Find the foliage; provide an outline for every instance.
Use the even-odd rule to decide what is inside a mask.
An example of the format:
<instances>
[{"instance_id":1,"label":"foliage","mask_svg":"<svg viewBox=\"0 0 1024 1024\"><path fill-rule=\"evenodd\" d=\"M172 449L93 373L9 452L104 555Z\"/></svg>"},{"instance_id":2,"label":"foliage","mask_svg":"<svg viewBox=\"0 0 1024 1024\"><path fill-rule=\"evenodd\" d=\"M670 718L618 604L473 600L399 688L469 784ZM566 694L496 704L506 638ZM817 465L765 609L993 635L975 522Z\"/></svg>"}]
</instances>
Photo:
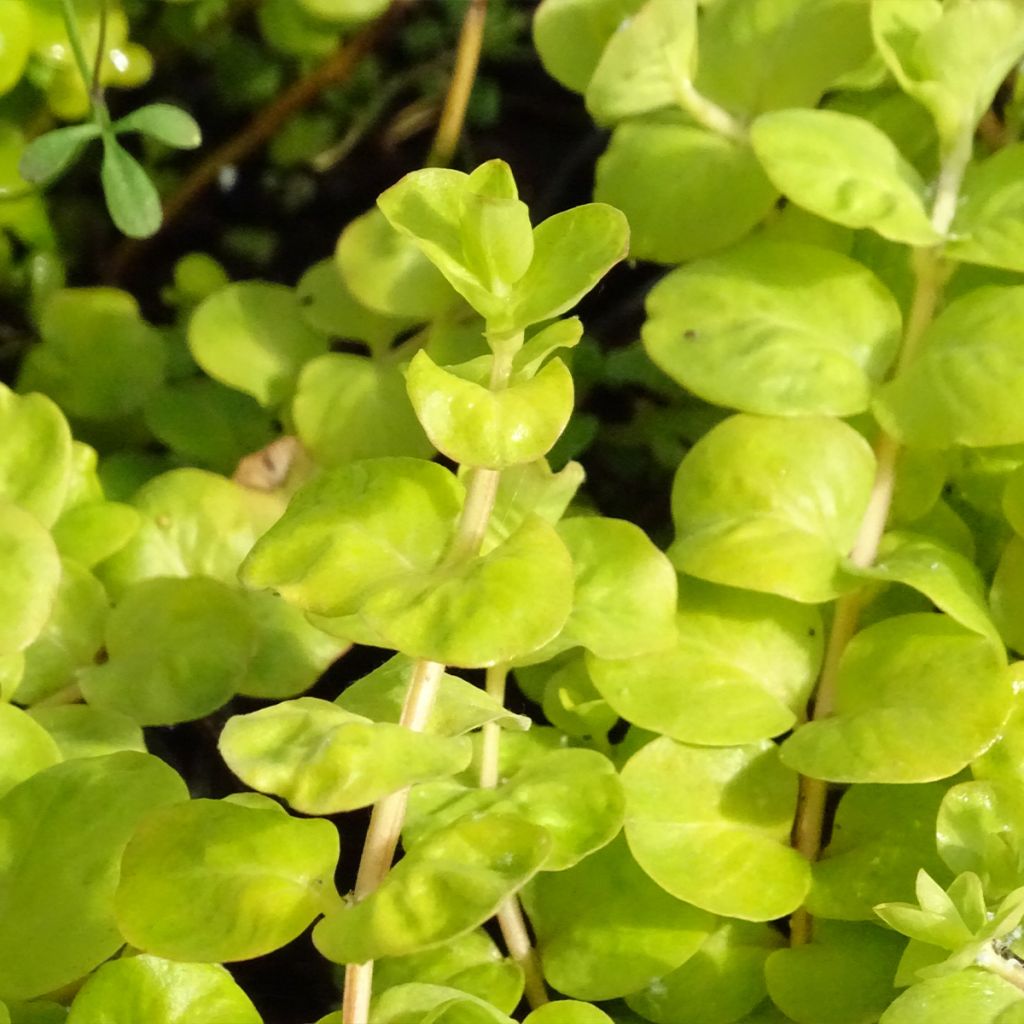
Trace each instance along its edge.
<instances>
[{"instance_id":1,"label":"foliage","mask_svg":"<svg viewBox=\"0 0 1024 1024\"><path fill-rule=\"evenodd\" d=\"M109 0L0 0L0 283L34 336L0 398L0 1018L13 1024L275 1024L232 965L296 947L338 968L322 1024L1017 1024L1024 1020L1024 662L1024 476L1021 128L1024 7L1004 0L542 0L531 22L539 60L610 137L596 167L594 201L538 217L505 161L414 170L387 187L292 284L236 277L200 251L179 258L162 294L171 322L154 323L153 303L79 272L66 287L57 239L69 249L59 175L86 181L91 139L102 141L101 186L115 226L132 237L158 230L162 200L182 184L171 152L200 142L192 116L159 97L113 117L106 86L140 86L152 69L135 27L218 66L213 92L233 117L274 102L286 71L327 60L389 7L380 0L264 0L242 31L222 0L163 3L155 13ZM374 56L347 87L276 134L269 161L291 168L346 143L387 83ZM606 352L571 312L625 258L648 263L643 322L625 345ZM597 455L617 442L673 474L655 544L627 485L619 499L634 521L603 515ZM420 62L398 88L443 94L428 78L464 13L444 4L403 24L401 45ZM195 728L216 742L216 768L195 773L163 756L167 737ZM513 52L523 18L496 2L485 46ZM599 422L600 398L631 388L643 395L621 423ZM145 136L137 159L120 144L126 132Z\"/></svg>"}]
</instances>

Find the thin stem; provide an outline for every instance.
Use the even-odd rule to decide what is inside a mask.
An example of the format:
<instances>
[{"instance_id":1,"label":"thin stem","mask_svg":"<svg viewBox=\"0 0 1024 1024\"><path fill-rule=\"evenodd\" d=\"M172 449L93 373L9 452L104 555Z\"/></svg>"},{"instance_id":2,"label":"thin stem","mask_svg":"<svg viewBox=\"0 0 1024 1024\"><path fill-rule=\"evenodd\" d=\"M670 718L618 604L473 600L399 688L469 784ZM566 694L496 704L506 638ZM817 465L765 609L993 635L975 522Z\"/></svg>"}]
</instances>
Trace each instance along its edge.
<instances>
[{"instance_id":1,"label":"thin stem","mask_svg":"<svg viewBox=\"0 0 1024 1024\"><path fill-rule=\"evenodd\" d=\"M501 727L498 722L486 722L482 729L481 762L479 772L479 788L495 788L499 780L499 766ZM500 664L486 669L485 690L498 704L504 705L508 665Z\"/></svg>"},{"instance_id":2,"label":"thin stem","mask_svg":"<svg viewBox=\"0 0 1024 1024\"><path fill-rule=\"evenodd\" d=\"M875 445L876 474L872 492L850 557L851 564L863 568L874 564L890 512L895 485L896 469L901 450L899 442L881 430ZM894 374L897 378L915 358L923 335L936 314L949 271L937 248L919 248L912 252L915 289ZM834 709L839 667L844 651L854 635L865 599L862 588L845 594L837 600L810 719L815 722L831 715ZM821 853L828 782L802 775L792 841L794 847L810 861L815 861ZM969 135L949 152L938 177L930 221L938 233L946 234L955 213L960 184L972 149ZM805 908L798 909L791 918L790 941L795 947L811 941L812 920Z\"/></svg>"},{"instance_id":3,"label":"thin stem","mask_svg":"<svg viewBox=\"0 0 1024 1024\"><path fill-rule=\"evenodd\" d=\"M741 123L726 110L698 92L689 78L679 76L676 80L676 95L679 106L692 117L697 123L715 133L739 142L746 142L747 132Z\"/></svg>"},{"instance_id":4,"label":"thin stem","mask_svg":"<svg viewBox=\"0 0 1024 1024\"><path fill-rule=\"evenodd\" d=\"M975 960L976 965L987 970L1013 985L1020 990L1024 990L1024 967L1019 962L1002 957L989 944L979 953Z\"/></svg>"},{"instance_id":5,"label":"thin stem","mask_svg":"<svg viewBox=\"0 0 1024 1024\"><path fill-rule=\"evenodd\" d=\"M61 0L62 15L70 46L85 87L89 89L92 78L79 28L73 0ZM92 98L91 88L89 97Z\"/></svg>"},{"instance_id":6,"label":"thin stem","mask_svg":"<svg viewBox=\"0 0 1024 1024\"><path fill-rule=\"evenodd\" d=\"M434 139L425 166L448 166L454 154L464 125L466 112L476 77L483 40L488 6L488 0L470 0L461 29L452 77Z\"/></svg>"},{"instance_id":7,"label":"thin stem","mask_svg":"<svg viewBox=\"0 0 1024 1024\"><path fill-rule=\"evenodd\" d=\"M103 87L101 79L102 66L106 48L108 21L108 11L107 0L100 0L99 17L99 26L97 46L91 81L88 83L93 102L99 104L103 99Z\"/></svg>"},{"instance_id":8,"label":"thin stem","mask_svg":"<svg viewBox=\"0 0 1024 1024\"><path fill-rule=\"evenodd\" d=\"M404 819L408 793L407 789L386 796L373 807L353 893L355 901L366 897L376 890L390 869L396 852ZM466 497L452 544L441 564L450 566L474 557L479 553L496 499L500 471L477 468L471 475ZM433 705L444 668L442 663L420 659L415 665L399 724L414 731L423 731ZM369 1024L369 1011L372 995L373 962L346 965L342 1014L343 1024ZM498 390L506 386L512 370L512 350L495 352L492 368L491 387Z\"/></svg>"}]
</instances>

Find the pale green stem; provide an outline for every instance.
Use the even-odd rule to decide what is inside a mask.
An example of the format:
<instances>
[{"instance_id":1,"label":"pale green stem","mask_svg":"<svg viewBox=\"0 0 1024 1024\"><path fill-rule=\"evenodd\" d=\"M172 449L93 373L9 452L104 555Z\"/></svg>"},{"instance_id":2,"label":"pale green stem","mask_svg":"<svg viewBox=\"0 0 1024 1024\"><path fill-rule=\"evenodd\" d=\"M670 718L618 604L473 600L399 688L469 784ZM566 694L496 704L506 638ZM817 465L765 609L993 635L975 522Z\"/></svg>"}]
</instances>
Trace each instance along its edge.
<instances>
[{"instance_id":1,"label":"pale green stem","mask_svg":"<svg viewBox=\"0 0 1024 1024\"><path fill-rule=\"evenodd\" d=\"M901 444L881 430L875 445L876 476L869 502L849 558L854 565L863 568L874 564L891 508ZM939 248L918 248L912 252L915 289L894 376L899 376L914 359L922 337L936 314L948 275ZM856 590L842 596L837 600L811 717L815 721L829 716L834 710L839 665L846 647L855 633L864 600L863 591ZM811 862L820 856L828 782L802 775L792 845ZM931 224L941 235L947 232L954 216L961 182L972 149L969 137L948 154L939 175L931 215ZM791 944L800 946L811 940L812 921L805 908L801 908L791 917Z\"/></svg>"},{"instance_id":2,"label":"pale green stem","mask_svg":"<svg viewBox=\"0 0 1024 1024\"><path fill-rule=\"evenodd\" d=\"M688 77L678 77L675 82L676 94L678 105L694 119L697 123L713 132L738 142L747 142L747 132L743 125L726 110L698 92Z\"/></svg>"},{"instance_id":3,"label":"pale green stem","mask_svg":"<svg viewBox=\"0 0 1024 1024\"><path fill-rule=\"evenodd\" d=\"M405 815L408 793L405 789L384 798L374 805L360 862L353 897L357 901L368 896L377 889L389 871L396 852ZM471 474L464 504L451 546L442 563L451 566L474 557L479 553L493 509L500 475L499 471L476 468ZM444 670L442 663L420 659L415 663L399 724L414 731L423 731L432 709ZM373 961L346 965L342 1013L343 1024L369 1024L369 1011L372 998ZM492 390L506 387L511 372L512 351L510 347L495 352L491 381Z\"/></svg>"},{"instance_id":4,"label":"pale green stem","mask_svg":"<svg viewBox=\"0 0 1024 1024\"><path fill-rule=\"evenodd\" d=\"M510 957L523 970L526 998L533 1009L549 1001L538 957L532 943L517 897L513 895L505 899L496 911L496 917ZM483 725L479 781L480 788L494 788L499 782L499 768L501 725L495 721ZM486 692L500 704L504 705L508 665L496 665L486 671Z\"/></svg>"},{"instance_id":5,"label":"pale green stem","mask_svg":"<svg viewBox=\"0 0 1024 1024\"><path fill-rule=\"evenodd\" d=\"M1020 990L1024 990L1024 965L1001 956L988 944L978 955L975 961L976 965L987 970L1005 980Z\"/></svg>"}]
</instances>

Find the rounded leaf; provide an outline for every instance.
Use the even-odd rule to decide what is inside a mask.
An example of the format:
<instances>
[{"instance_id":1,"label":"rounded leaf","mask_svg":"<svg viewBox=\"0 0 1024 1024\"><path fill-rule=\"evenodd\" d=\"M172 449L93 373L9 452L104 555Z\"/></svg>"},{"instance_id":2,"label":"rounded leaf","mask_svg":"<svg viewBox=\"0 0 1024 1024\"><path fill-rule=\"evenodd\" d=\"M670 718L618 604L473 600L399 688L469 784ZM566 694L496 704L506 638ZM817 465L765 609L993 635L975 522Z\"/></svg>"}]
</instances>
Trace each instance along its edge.
<instances>
[{"instance_id":1,"label":"rounded leaf","mask_svg":"<svg viewBox=\"0 0 1024 1024\"><path fill-rule=\"evenodd\" d=\"M666 275L649 293L642 341L652 360L681 385L707 401L747 412L775 415L849 415L867 410L873 385L881 380L895 355L899 340L900 312L895 300L869 271L846 256L813 246L774 242L752 242L720 256L689 264Z\"/></svg>"},{"instance_id":2,"label":"rounded leaf","mask_svg":"<svg viewBox=\"0 0 1024 1024\"><path fill-rule=\"evenodd\" d=\"M3 737L3 745L0 749L0 797L19 783L41 771L63 760L58 746L44 728L38 724L23 710L10 704L0 703L0 733Z\"/></svg>"},{"instance_id":3,"label":"rounded leaf","mask_svg":"<svg viewBox=\"0 0 1024 1024\"><path fill-rule=\"evenodd\" d=\"M718 583L773 593L809 604L833 599L844 587L838 570L856 537L874 483L875 456L864 438L843 422L825 418L772 419L741 414L724 421L704 435L682 460L673 485L672 510L678 537L668 553L678 568L688 573Z\"/></svg>"},{"instance_id":4,"label":"rounded leaf","mask_svg":"<svg viewBox=\"0 0 1024 1024\"><path fill-rule=\"evenodd\" d=\"M781 746L784 763L805 775L836 782L908 783L932 781L954 775L987 749L997 737L1010 710L1013 693L1001 653L990 641L940 614L900 615L865 628L849 643L839 665L832 715L803 725ZM963 679L971 679L971 689L964 690Z\"/></svg>"},{"instance_id":5,"label":"rounded leaf","mask_svg":"<svg viewBox=\"0 0 1024 1024\"><path fill-rule=\"evenodd\" d=\"M556 1000L541 1006L531 1012L523 1024L614 1024L611 1018L597 1007L587 1003L565 1000Z\"/></svg>"},{"instance_id":6,"label":"rounded leaf","mask_svg":"<svg viewBox=\"0 0 1024 1024\"><path fill-rule=\"evenodd\" d=\"M338 833L331 823L317 819L302 820L280 813L205 798L157 810L142 822L125 850L115 903L118 925L125 940L138 948L169 959L214 963L248 959L276 950L298 936L322 910L326 889L332 885L339 849Z\"/></svg>"},{"instance_id":7,"label":"rounded leaf","mask_svg":"<svg viewBox=\"0 0 1024 1024\"><path fill-rule=\"evenodd\" d=\"M685 745L663 737L650 742L629 760L621 772L627 800L625 833L635 859L651 878L671 894L711 912L753 921L767 921L786 915L801 904L810 884L810 865L788 844L797 795L797 775L781 764L776 747L771 742L724 748L702 748Z\"/></svg>"},{"instance_id":8,"label":"rounded leaf","mask_svg":"<svg viewBox=\"0 0 1024 1024\"><path fill-rule=\"evenodd\" d=\"M926 980L912 986L897 999L880 1018L880 1024L947 1024L954 1021L969 1021L973 1024L1011 1024L1017 1017L1004 1016L1005 1012L1024 1003L1024 995L1016 986L984 969L972 967L960 972Z\"/></svg>"},{"instance_id":9,"label":"rounded leaf","mask_svg":"<svg viewBox=\"0 0 1024 1024\"><path fill-rule=\"evenodd\" d=\"M67 1018L67 1024L182 1024L263 1024L259 1013L225 968L214 964L178 963L143 954L109 962L89 977L74 999Z\"/></svg>"},{"instance_id":10,"label":"rounded leaf","mask_svg":"<svg viewBox=\"0 0 1024 1024\"><path fill-rule=\"evenodd\" d=\"M817 609L773 596L716 586L683 576L681 580L676 642L671 648L638 657L615 660L589 657L588 670L599 692L619 714L635 725L690 743L724 746L751 742L779 735L794 726L816 681L822 650L822 625Z\"/></svg>"},{"instance_id":11,"label":"rounded leaf","mask_svg":"<svg viewBox=\"0 0 1024 1024\"><path fill-rule=\"evenodd\" d=\"M463 465L500 469L537 460L547 453L564 430L572 412L573 400L572 376L560 358L552 359L532 378L499 390L492 390L436 365L427 353L421 349L408 367L406 382L409 397L417 416L432 444L443 454Z\"/></svg>"},{"instance_id":12,"label":"rounded leaf","mask_svg":"<svg viewBox=\"0 0 1024 1024\"><path fill-rule=\"evenodd\" d=\"M301 306L294 290L281 285L251 281L231 284L204 299L193 314L188 327L189 348L199 365L216 380L253 396L262 406L273 407L279 405L291 395L303 364L327 351L327 338L306 324L301 315Z\"/></svg>"},{"instance_id":13,"label":"rounded leaf","mask_svg":"<svg viewBox=\"0 0 1024 1024\"><path fill-rule=\"evenodd\" d=\"M0 95L7 93L17 84L28 61L31 48L31 37L30 10L22 0L0 0L0 66L3 70L0 74Z\"/></svg>"},{"instance_id":14,"label":"rounded leaf","mask_svg":"<svg viewBox=\"0 0 1024 1024\"><path fill-rule=\"evenodd\" d=\"M465 737L444 737L411 731L403 726L372 722L329 702L313 698L302 698L229 719L220 736L219 748L230 769L252 788L279 796L303 814L328 815L370 805L390 793L433 778L450 776L469 766L472 748Z\"/></svg>"},{"instance_id":15,"label":"rounded leaf","mask_svg":"<svg viewBox=\"0 0 1024 1024\"><path fill-rule=\"evenodd\" d=\"M143 753L126 752L69 761L34 775L0 799L0 833L6 837L0 849L0 999L31 999L73 982L113 955L125 943L114 921L113 901L123 850L139 821L153 808L186 800L189 794L181 778L160 760Z\"/></svg>"},{"instance_id":16,"label":"rounded leaf","mask_svg":"<svg viewBox=\"0 0 1024 1024\"><path fill-rule=\"evenodd\" d=\"M33 515L14 505L0 499L0 565L4 566L0 578L0 654L6 655L25 649L40 635L50 617L57 596L61 573L61 565L56 547L50 535Z\"/></svg>"},{"instance_id":17,"label":"rounded leaf","mask_svg":"<svg viewBox=\"0 0 1024 1024\"><path fill-rule=\"evenodd\" d=\"M32 718L43 727L57 745L63 760L84 757L94 757L122 751L146 752L143 730L127 716L82 704L67 704L36 707L29 712Z\"/></svg>"}]
</instances>

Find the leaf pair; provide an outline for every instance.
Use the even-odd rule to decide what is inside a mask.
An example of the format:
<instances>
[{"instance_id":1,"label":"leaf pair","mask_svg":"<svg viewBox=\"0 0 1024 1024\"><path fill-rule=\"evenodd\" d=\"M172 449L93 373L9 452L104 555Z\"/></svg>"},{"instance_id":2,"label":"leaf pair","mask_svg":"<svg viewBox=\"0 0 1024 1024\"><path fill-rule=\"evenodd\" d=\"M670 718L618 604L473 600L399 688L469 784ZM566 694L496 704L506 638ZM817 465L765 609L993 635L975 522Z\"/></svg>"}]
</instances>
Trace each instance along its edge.
<instances>
[{"instance_id":1,"label":"leaf pair","mask_svg":"<svg viewBox=\"0 0 1024 1024\"><path fill-rule=\"evenodd\" d=\"M20 166L21 175L28 181L40 184L49 183L67 170L81 155L87 143L96 138L101 139L103 147L101 181L109 212L117 227L129 237L146 237L155 233L161 223L162 211L158 192L142 165L120 145L117 135L136 132L173 148L190 149L197 147L201 140L200 129L192 117L181 109L168 104L158 103L144 106L113 122L95 113L92 122L55 129L40 136L26 147Z\"/></svg>"}]
</instances>

